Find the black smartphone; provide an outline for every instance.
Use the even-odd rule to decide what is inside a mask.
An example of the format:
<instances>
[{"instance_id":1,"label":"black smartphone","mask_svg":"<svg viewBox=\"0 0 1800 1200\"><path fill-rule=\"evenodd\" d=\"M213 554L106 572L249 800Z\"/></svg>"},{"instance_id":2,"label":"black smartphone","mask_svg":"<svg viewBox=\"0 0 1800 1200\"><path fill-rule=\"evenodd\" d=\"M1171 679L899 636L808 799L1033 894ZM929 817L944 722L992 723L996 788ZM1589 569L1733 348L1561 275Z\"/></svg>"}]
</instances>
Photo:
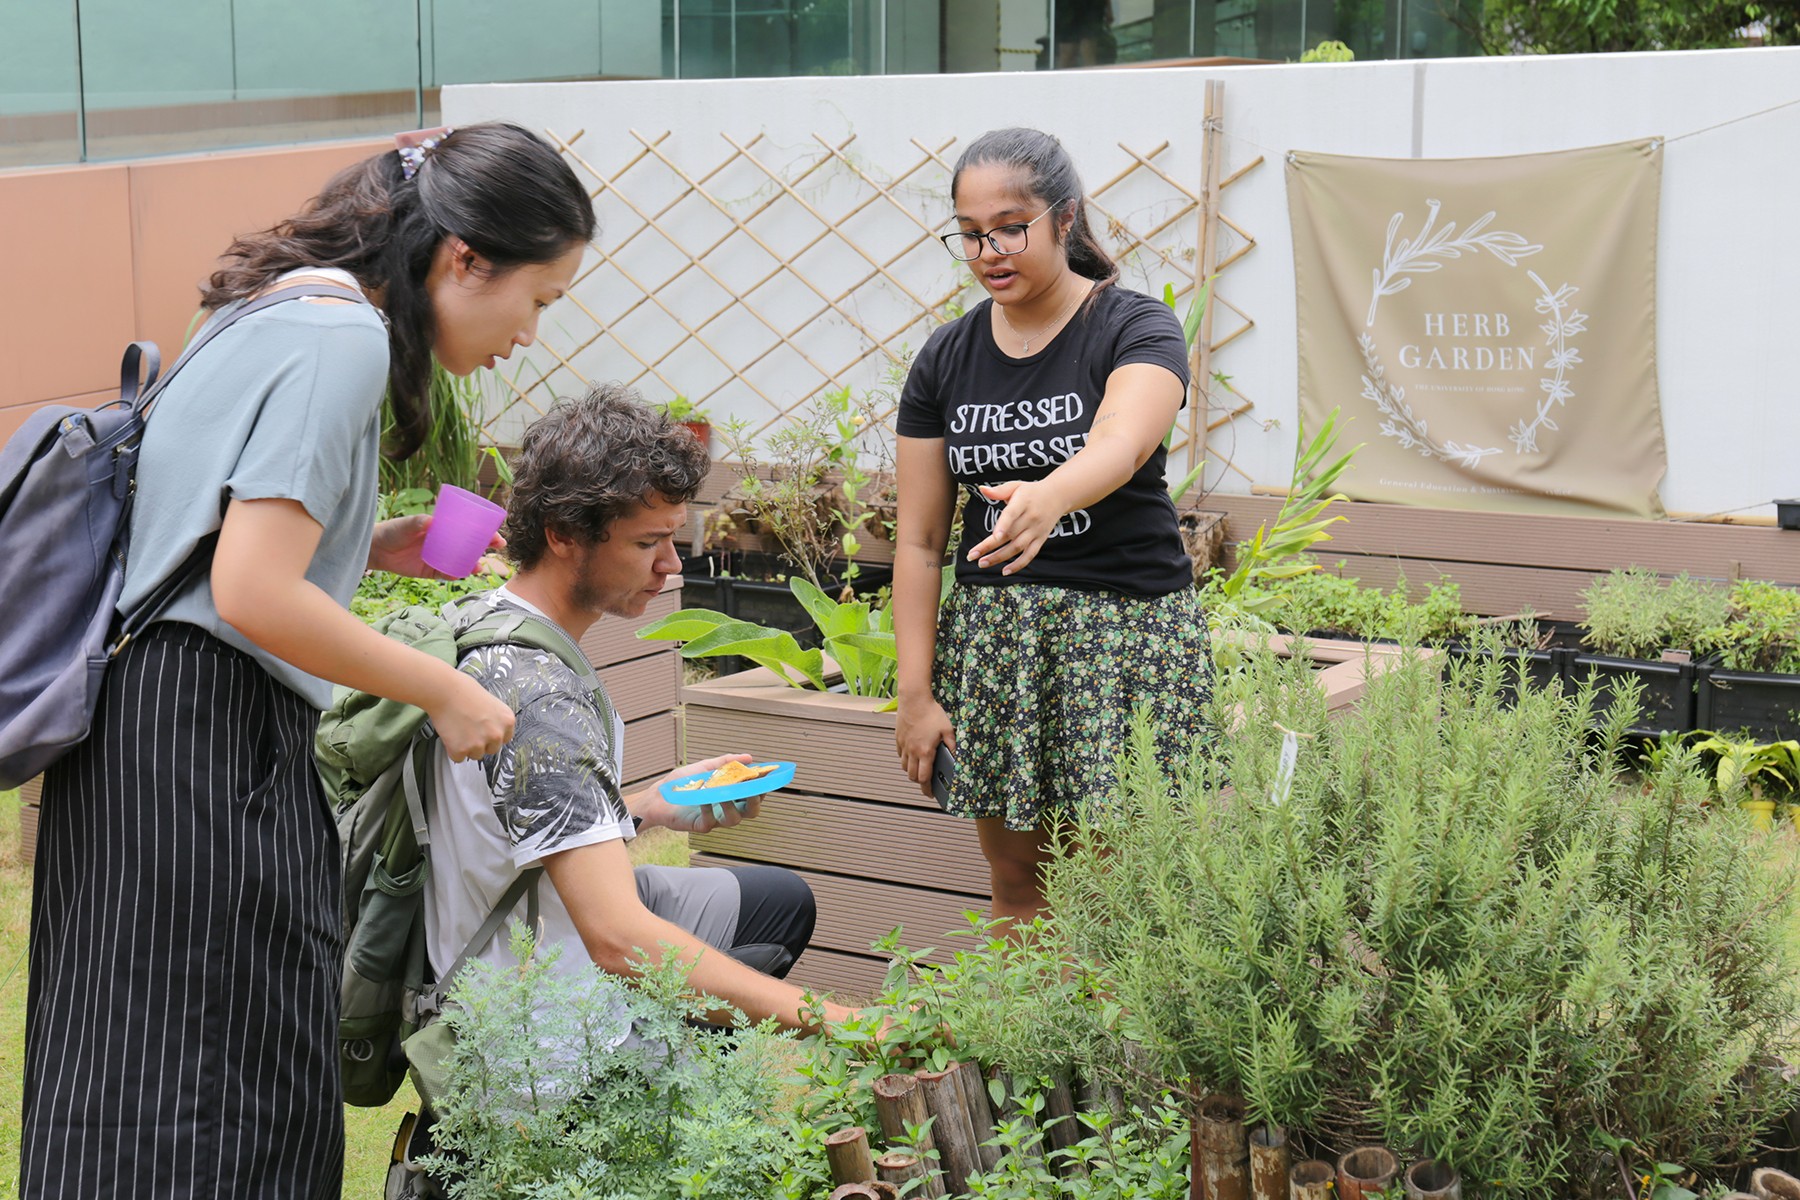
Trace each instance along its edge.
<instances>
[{"instance_id":1,"label":"black smartphone","mask_svg":"<svg viewBox=\"0 0 1800 1200\"><path fill-rule=\"evenodd\" d=\"M936 751L932 772L933 793L940 807L947 809L948 805L951 785L956 769L955 759L947 743L940 741Z\"/></svg>"}]
</instances>

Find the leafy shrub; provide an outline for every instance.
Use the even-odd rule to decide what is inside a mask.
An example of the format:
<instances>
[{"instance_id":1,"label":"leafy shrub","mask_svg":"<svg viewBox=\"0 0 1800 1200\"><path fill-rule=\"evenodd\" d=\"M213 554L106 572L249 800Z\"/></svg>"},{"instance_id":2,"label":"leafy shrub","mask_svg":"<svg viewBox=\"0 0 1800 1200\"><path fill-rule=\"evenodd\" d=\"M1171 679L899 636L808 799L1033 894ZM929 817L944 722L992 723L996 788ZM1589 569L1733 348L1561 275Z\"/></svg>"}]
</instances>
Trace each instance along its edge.
<instances>
[{"instance_id":1,"label":"leafy shrub","mask_svg":"<svg viewBox=\"0 0 1800 1200\"><path fill-rule=\"evenodd\" d=\"M1511 708L1501 702L1503 667L1490 658L1456 666L1445 681L1436 662L1411 663L1372 680L1362 707L1332 722L1304 664L1260 654L1218 696L1238 713L1228 761L1197 756L1175 779L1162 778L1141 726L1120 777L1126 816L1076 841L1048 873L1047 894L1070 959L1095 962L1106 993L1121 1006L1121 1030L1159 1077L1244 1096L1252 1120L1276 1122L1338 1149L1369 1139L1450 1161L1473 1193L1597 1198L1610 1186L1592 1140L1601 1132L1629 1139L1652 1156L1703 1170L1740 1161L1791 1090L1756 1065L1786 1046L1800 1012L1795 982L1793 845L1752 835L1737 812L1708 810L1693 755L1671 755L1641 783L1623 776L1617 752L1633 714L1618 704L1595 725L1591 687L1570 696L1523 687ZM1279 767L1289 729L1299 753L1290 778Z\"/></svg>"},{"instance_id":2,"label":"leafy shrub","mask_svg":"<svg viewBox=\"0 0 1800 1200\"><path fill-rule=\"evenodd\" d=\"M1636 566L1610 572L1582 592L1584 643L1602 653L1623 657L1650 658L1671 647L1703 653L1714 630L1723 625L1726 615L1726 591L1714 584L1690 578L1684 574L1665 583L1653 572Z\"/></svg>"},{"instance_id":3,"label":"leafy shrub","mask_svg":"<svg viewBox=\"0 0 1800 1200\"><path fill-rule=\"evenodd\" d=\"M379 571L369 571L364 574L350 604L351 613L370 623L389 613L413 605L439 606L453 599L499 586L506 577L496 574L479 574L456 580L431 580Z\"/></svg>"},{"instance_id":4,"label":"leafy shrub","mask_svg":"<svg viewBox=\"0 0 1800 1200\"><path fill-rule=\"evenodd\" d=\"M1732 587L1723 625L1709 632L1709 648L1717 651L1729 669L1800 674L1800 591L1761 581L1741 580Z\"/></svg>"},{"instance_id":5,"label":"leafy shrub","mask_svg":"<svg viewBox=\"0 0 1800 1200\"><path fill-rule=\"evenodd\" d=\"M765 1026L725 1034L697 1027L706 1006L686 991L685 971L673 954L628 984L586 963L574 974L555 969L558 947L533 955L530 937L515 926L513 949L523 965L509 969L475 959L468 964L445 1017L459 1036L448 1063L450 1088L433 1134L440 1151L424 1163L448 1178L452 1199L529 1197L533 1200L671 1200L678 1197L783 1197L806 1200L829 1191L821 1142L782 1117L794 1051L790 1037Z\"/></svg>"},{"instance_id":6,"label":"leafy shrub","mask_svg":"<svg viewBox=\"0 0 1800 1200\"><path fill-rule=\"evenodd\" d=\"M1355 638L1418 642L1436 642L1464 636L1473 628L1473 618L1463 611L1459 584L1446 579L1433 583L1419 602L1413 603L1404 577L1391 592L1361 585L1357 580L1318 571L1294 576L1274 583L1266 589L1282 599L1268 614L1280 628L1296 633L1327 632L1347 634Z\"/></svg>"}]
</instances>

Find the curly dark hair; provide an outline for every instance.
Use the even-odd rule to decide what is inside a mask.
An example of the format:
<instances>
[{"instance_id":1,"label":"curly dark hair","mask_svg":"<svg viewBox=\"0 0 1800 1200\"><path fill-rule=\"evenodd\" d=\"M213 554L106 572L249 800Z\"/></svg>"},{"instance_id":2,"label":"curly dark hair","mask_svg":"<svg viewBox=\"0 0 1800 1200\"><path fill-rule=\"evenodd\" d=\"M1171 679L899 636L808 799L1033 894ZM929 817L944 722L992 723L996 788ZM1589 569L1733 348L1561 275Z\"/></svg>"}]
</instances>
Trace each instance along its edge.
<instances>
[{"instance_id":1,"label":"curly dark hair","mask_svg":"<svg viewBox=\"0 0 1800 1200\"><path fill-rule=\"evenodd\" d=\"M653 492L671 504L691 501L711 467L708 453L691 432L643 402L636 392L620 383L594 385L580 400L562 399L527 429L512 465L514 480L504 531L508 556L523 569L535 568L547 550L546 532L550 529L588 545L606 540L611 524L635 507L644 506Z\"/></svg>"}]
</instances>

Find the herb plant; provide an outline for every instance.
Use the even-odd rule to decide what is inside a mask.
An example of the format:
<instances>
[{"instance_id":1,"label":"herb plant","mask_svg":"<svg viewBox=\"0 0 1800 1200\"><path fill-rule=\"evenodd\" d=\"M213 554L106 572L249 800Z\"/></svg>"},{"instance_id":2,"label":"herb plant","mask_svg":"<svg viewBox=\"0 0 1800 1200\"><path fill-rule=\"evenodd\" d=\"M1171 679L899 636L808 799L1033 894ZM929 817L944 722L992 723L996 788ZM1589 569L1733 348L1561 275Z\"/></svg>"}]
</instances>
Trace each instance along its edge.
<instances>
[{"instance_id":1,"label":"herb plant","mask_svg":"<svg viewBox=\"0 0 1800 1200\"><path fill-rule=\"evenodd\" d=\"M892 456L878 420L906 370L902 363L890 371L881 388L860 397L845 387L823 393L801 412L780 424L759 447L745 421L735 419L717 427L729 454L745 470L742 479L721 504L707 532L709 542L728 538L742 520L775 541L781 555L814 587L824 589L832 560L845 559L845 580L854 578L861 536L870 532L880 513L871 496ZM875 469L865 465L865 454L876 459Z\"/></svg>"},{"instance_id":2,"label":"herb plant","mask_svg":"<svg viewBox=\"0 0 1800 1200\"><path fill-rule=\"evenodd\" d=\"M516 926L513 945L522 965L512 969L472 959L444 1016L458 1036L448 1063L450 1087L433 1134L440 1151L423 1163L447 1182L452 1199L672 1200L702 1196L765 1197L811 1200L830 1191L818 1136L783 1117L794 1049L791 1037L765 1025L724 1034L701 1026L709 1006L688 991L681 963L672 954L628 983L586 963L574 974L555 969L559 946L534 954L529 935Z\"/></svg>"},{"instance_id":3,"label":"herb plant","mask_svg":"<svg viewBox=\"0 0 1800 1200\"><path fill-rule=\"evenodd\" d=\"M1582 592L1584 642L1601 653L1628 658L1653 658L1669 647L1697 652L1704 650L1712 633L1726 620L1726 592L1715 585L1681 575L1665 583L1652 571L1635 566L1610 572Z\"/></svg>"},{"instance_id":4,"label":"herb plant","mask_svg":"<svg viewBox=\"0 0 1800 1200\"><path fill-rule=\"evenodd\" d=\"M1069 960L1094 963L1100 989L1118 1005L1135 1060L1161 1079L1243 1096L1251 1116L1339 1148L1368 1139L1451 1163L1483 1195L1601 1197L1611 1185L1586 1138L1600 1128L1633 1141L1651 1161L1683 1162L1703 1170L1744 1160L1761 1129L1792 1102L1792 1086L1755 1065L1784 1049L1800 1015L1794 970L1795 850L1788 840L1752 837L1736 813L1713 810L1692 756L1670 755L1639 784L1624 778L1617 754L1634 714L1618 703L1596 721L1592 685L1570 694L1521 687L1509 708L1499 661L1409 662L1373 679L1362 706L1332 721L1304 663L1258 653L1216 696L1236 728L1223 757L1196 757L1171 779L1156 768L1149 729L1140 727L1121 771L1121 813L1074 839L1047 872L1047 895ZM1280 768L1285 747L1298 748L1290 775Z\"/></svg>"},{"instance_id":5,"label":"herb plant","mask_svg":"<svg viewBox=\"0 0 1800 1200\"><path fill-rule=\"evenodd\" d=\"M425 579L379 571L369 571L364 574L350 604L351 613L371 624L381 617L410 605L440 606L449 601L499 586L506 578L500 574L477 574L462 579L444 580Z\"/></svg>"}]
</instances>

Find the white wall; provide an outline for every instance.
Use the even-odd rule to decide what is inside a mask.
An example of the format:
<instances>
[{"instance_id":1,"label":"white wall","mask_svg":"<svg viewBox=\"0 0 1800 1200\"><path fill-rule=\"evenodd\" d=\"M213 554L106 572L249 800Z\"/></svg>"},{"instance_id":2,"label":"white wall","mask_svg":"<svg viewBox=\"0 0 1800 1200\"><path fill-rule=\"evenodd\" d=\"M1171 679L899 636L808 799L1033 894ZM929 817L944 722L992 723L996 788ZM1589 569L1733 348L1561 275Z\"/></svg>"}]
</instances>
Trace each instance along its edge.
<instances>
[{"instance_id":1,"label":"white wall","mask_svg":"<svg viewBox=\"0 0 1800 1200\"><path fill-rule=\"evenodd\" d=\"M1800 103L1695 136L1681 136L1800 98L1800 48L1662 54L903 77L470 86L445 89L442 108L449 124L503 116L536 128L586 132L580 148L595 164L621 162L637 145L628 132L671 133L667 144L706 157L726 133L741 141L763 131L777 147L804 148L816 132L836 139L854 131L858 152L872 161L910 161L909 136L928 142L1024 123L1058 133L1092 184L1121 161L1120 140L1142 148L1166 138L1173 144L1163 161L1175 177L1198 183L1204 80L1225 82L1226 174L1263 153L1268 160L1227 192L1225 212L1255 236L1259 245L1222 277L1218 289L1257 322L1214 361L1255 403L1255 411L1213 435L1214 447L1261 484L1284 485L1292 462L1297 377L1292 255L1281 156L1288 148L1356 155L1450 157L1550 151L1653 135L1667 136L1659 243L1658 344L1660 388L1670 461L1662 499L1673 513L1737 510L1800 493L1800 257L1795 208L1800 189ZM587 359L577 364L593 378L625 376L627 365ZM1244 478L1228 472L1211 481L1226 491L1246 490Z\"/></svg>"}]
</instances>

